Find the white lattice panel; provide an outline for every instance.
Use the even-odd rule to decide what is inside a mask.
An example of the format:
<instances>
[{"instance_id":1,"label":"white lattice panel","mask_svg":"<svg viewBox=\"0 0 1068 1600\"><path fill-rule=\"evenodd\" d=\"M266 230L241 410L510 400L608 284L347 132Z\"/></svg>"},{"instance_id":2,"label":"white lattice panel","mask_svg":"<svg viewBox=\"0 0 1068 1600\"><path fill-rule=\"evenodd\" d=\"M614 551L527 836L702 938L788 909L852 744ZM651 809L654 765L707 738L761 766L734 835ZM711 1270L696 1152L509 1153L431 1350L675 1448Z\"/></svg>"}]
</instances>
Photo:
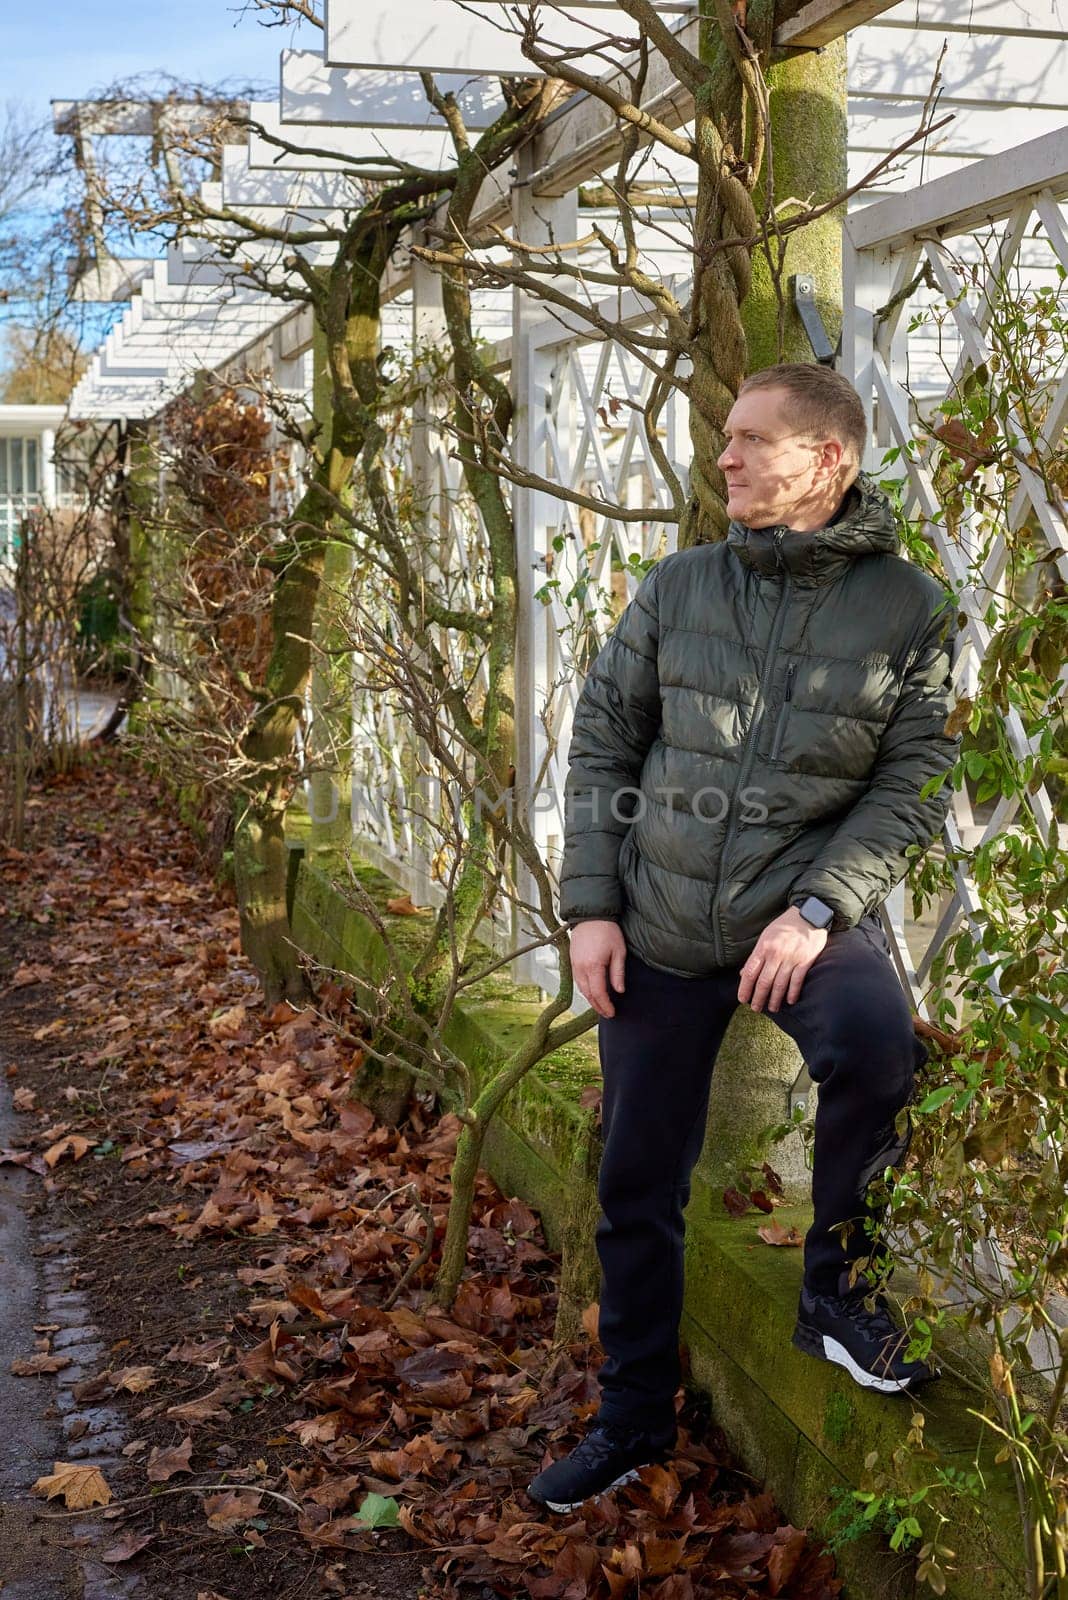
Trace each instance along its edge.
<instances>
[{"instance_id":1,"label":"white lattice panel","mask_svg":"<svg viewBox=\"0 0 1068 1600\"><path fill-rule=\"evenodd\" d=\"M1068 241L1060 201L1068 191L1068 146L1062 156L1048 148L1046 182L1033 189L1012 184L1014 166L1034 170L1034 162L990 164L971 175L972 188L958 192L956 209L939 210L936 196L918 211L915 231L902 230L899 204L863 214L863 249L854 249L847 228L847 300L852 290L857 309L846 346L847 370L874 411L875 439L869 467L901 476L904 508L936 550L957 597L962 624L954 667L958 692L972 694L1002 608L997 591L1008 582L1011 546L995 516L980 516L968 503L950 526L934 474L934 456L923 444L931 428L945 421L943 403L959 398L970 379L989 385L998 360L1005 357L993 330L1004 323L997 308L1020 304L1068 275ZM1024 805L1040 838L1048 839L1054 804L1044 783L1031 794L997 799L979 816L968 785L955 795L943 842L953 865L954 892L942 907L934 931L910 953L903 926L894 927L899 966L923 1015L923 994L934 957L963 918L976 928L977 894L967 870L967 853L1014 826ZM1013 464L1018 486L1008 515L1011 534L1028 524L1062 578L1068 580L1068 534L1062 502L1045 488L1041 460L1021 449ZM1055 334L1046 348L1045 396L1035 395L1035 405L1046 405L1041 453L1059 445L1068 416L1068 351ZM1009 747L1020 762L1035 756L1038 744L1013 707L1002 719ZM1010 406L1002 430L1026 439L1029 431ZM973 206L981 194L990 221L976 223ZM886 451L900 452L892 465L879 466ZM879 239L880 216L886 216L887 240ZM1063 313L1068 312L1068 296L1057 290ZM1068 705L1068 684L1062 674L1061 689Z\"/></svg>"}]
</instances>

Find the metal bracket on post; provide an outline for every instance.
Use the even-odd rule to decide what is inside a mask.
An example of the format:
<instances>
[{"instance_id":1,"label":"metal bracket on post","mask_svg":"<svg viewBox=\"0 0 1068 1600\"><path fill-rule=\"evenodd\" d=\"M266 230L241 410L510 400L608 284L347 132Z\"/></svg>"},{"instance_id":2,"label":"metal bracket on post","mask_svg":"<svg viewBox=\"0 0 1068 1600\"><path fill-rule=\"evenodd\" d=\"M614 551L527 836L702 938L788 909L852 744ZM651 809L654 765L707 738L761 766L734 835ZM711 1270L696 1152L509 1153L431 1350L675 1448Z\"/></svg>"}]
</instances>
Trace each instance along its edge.
<instances>
[{"instance_id":1,"label":"metal bracket on post","mask_svg":"<svg viewBox=\"0 0 1068 1600\"><path fill-rule=\"evenodd\" d=\"M794 274L788 280L794 306L800 318L817 363L833 367L837 352L831 343L817 305L815 279L809 275Z\"/></svg>"}]
</instances>

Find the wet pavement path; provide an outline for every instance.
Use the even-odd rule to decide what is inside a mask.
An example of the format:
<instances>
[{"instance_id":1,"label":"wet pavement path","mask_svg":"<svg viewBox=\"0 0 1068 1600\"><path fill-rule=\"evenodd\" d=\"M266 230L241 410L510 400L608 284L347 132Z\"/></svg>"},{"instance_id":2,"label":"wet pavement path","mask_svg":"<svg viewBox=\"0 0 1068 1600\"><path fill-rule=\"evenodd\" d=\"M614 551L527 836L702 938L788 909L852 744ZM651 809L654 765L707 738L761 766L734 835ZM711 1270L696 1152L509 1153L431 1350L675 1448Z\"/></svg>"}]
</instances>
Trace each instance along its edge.
<instances>
[{"instance_id":1,"label":"wet pavement path","mask_svg":"<svg viewBox=\"0 0 1068 1600\"><path fill-rule=\"evenodd\" d=\"M83 1404L76 1393L103 1353L84 1295L70 1284L75 1265L66 1252L62 1219L46 1216L40 1177L28 1170L7 1163L0 1166L0 1595L3 1600L113 1600L138 1593L137 1578L110 1569L98 1559L111 1531L95 1516L62 1517L62 1501L47 1502L31 1494L31 1485L60 1461L98 1464L105 1473L124 1443L120 1416L107 1405ZM70 1358L70 1365L54 1376L24 1377L11 1374L12 1361L33 1355L41 1329L50 1329L51 1349ZM19 1133L6 1072L12 1058L0 1047L0 1149L12 1146Z\"/></svg>"}]
</instances>

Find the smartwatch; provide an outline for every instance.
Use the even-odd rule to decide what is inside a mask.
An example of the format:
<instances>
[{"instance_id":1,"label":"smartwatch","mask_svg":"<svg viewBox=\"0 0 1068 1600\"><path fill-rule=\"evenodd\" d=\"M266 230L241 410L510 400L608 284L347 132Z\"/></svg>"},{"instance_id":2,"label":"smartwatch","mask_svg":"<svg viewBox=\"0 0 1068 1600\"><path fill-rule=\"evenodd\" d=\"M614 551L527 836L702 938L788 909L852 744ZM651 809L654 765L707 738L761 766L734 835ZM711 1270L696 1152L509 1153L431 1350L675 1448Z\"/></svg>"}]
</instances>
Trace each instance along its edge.
<instances>
[{"instance_id":1,"label":"smartwatch","mask_svg":"<svg viewBox=\"0 0 1068 1600\"><path fill-rule=\"evenodd\" d=\"M829 906L817 897L809 895L803 902L795 906L802 918L815 927L824 930L829 929L835 915L833 908Z\"/></svg>"}]
</instances>

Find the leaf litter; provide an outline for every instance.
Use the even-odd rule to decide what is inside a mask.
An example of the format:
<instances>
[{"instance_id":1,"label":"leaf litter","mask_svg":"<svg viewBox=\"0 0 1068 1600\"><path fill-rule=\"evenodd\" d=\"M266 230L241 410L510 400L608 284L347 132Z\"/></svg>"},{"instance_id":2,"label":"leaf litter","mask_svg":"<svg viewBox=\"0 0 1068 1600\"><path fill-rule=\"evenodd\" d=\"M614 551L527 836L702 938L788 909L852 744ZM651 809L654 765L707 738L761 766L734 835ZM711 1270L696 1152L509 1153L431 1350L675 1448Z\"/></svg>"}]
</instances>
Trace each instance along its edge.
<instances>
[{"instance_id":1,"label":"leaf litter","mask_svg":"<svg viewBox=\"0 0 1068 1600\"><path fill-rule=\"evenodd\" d=\"M361 1019L345 984L325 980L303 1007L265 1004L240 949L235 906L213 886L167 803L123 755L112 753L49 792L31 852L0 854L7 907L28 937L6 1005L28 1007L24 1026L39 1055L61 1047L31 1084L46 1128L28 1119L5 1160L32 1166L96 1234L85 1283L104 1297L114 1339L102 1371L80 1390L114 1395L131 1408L137 1436L111 1487L61 1463L34 1488L49 1495L112 1494L131 1520L104 1558L190 1574L203 1594L262 1595L266 1560L289 1562L295 1595L312 1560L324 1593L348 1594L370 1557L414 1550L425 1580L378 1585L377 1593L573 1600L739 1600L753 1596L833 1600L842 1588L830 1557L736 1466L699 1400L683 1407L677 1454L629 1486L561 1518L541 1512L523 1492L533 1472L576 1442L597 1407L596 1307L588 1308L578 1340L562 1350L553 1344L558 1269L531 1208L479 1177L468 1274L448 1311L433 1298L436 1250L388 1307L391 1293L425 1245L427 1214L442 1239L458 1123L417 1105L403 1129L384 1128L349 1092L361 1055ZM86 825L88 788L104 831ZM37 992L54 1012L43 1027Z\"/></svg>"}]
</instances>

